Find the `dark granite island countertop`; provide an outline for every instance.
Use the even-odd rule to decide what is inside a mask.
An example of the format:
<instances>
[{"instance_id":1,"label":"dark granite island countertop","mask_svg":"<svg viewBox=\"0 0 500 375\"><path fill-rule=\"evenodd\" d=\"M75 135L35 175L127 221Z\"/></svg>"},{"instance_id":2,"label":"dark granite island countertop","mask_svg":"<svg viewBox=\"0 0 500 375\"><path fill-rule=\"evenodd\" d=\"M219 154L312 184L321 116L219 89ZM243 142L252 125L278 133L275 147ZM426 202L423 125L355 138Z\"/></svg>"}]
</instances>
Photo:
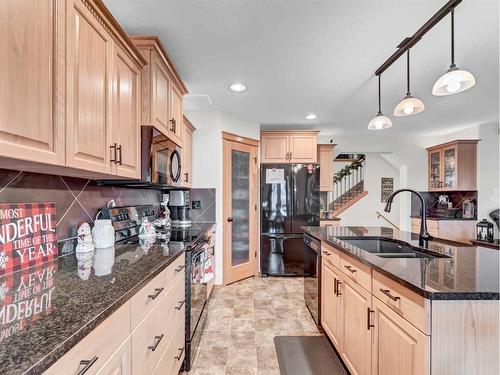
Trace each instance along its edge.
<instances>
[{"instance_id":1,"label":"dark granite island countertop","mask_svg":"<svg viewBox=\"0 0 500 375\"><path fill-rule=\"evenodd\" d=\"M449 257L415 258L383 258L344 241L337 237L381 237L403 241L418 248L418 234L382 227L338 227L332 226L326 227L308 226L302 228L306 233L333 246L343 252L352 256L393 280L428 299L441 300L499 300L499 258L500 254L497 250L448 242L434 241L429 242L426 249L432 252L443 254Z\"/></svg>"},{"instance_id":2,"label":"dark granite island countertop","mask_svg":"<svg viewBox=\"0 0 500 375\"><path fill-rule=\"evenodd\" d=\"M157 242L146 251L139 243L127 244L117 244L112 248L95 250L91 267L84 267L76 258L74 253L60 256L56 259L29 269L2 276L0 282L2 292L0 302L0 375L21 374L41 374L67 352L157 275L176 259L184 254L184 245L193 242L213 227L212 223L192 225L188 238L183 238L184 242L174 242L172 238L167 247Z\"/></svg>"}]
</instances>

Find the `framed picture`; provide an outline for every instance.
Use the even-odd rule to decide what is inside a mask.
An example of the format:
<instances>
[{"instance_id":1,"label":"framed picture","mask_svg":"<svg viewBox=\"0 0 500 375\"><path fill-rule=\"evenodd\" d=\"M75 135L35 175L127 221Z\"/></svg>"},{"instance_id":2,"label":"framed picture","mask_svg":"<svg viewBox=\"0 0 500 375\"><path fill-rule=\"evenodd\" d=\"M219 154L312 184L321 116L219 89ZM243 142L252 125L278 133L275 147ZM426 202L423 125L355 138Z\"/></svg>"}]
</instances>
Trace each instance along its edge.
<instances>
[{"instance_id":1,"label":"framed picture","mask_svg":"<svg viewBox=\"0 0 500 375\"><path fill-rule=\"evenodd\" d=\"M381 177L381 203L386 203L389 197L394 191L394 178L383 177L382 179Z\"/></svg>"}]
</instances>

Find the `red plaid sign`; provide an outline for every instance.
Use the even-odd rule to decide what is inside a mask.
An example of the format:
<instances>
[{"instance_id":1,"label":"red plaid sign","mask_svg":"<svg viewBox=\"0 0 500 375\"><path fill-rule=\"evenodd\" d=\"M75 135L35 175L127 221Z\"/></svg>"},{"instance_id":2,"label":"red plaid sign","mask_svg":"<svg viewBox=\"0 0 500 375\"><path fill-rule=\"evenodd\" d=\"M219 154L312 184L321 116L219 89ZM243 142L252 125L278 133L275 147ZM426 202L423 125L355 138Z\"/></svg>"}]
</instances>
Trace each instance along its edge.
<instances>
[{"instance_id":1,"label":"red plaid sign","mask_svg":"<svg viewBox=\"0 0 500 375\"><path fill-rule=\"evenodd\" d=\"M57 261L53 261L19 272L13 273L0 278L0 343L4 340L16 334L21 331L31 322L38 320L40 316L49 314L53 309L53 301L55 297L55 274L57 271Z\"/></svg>"},{"instance_id":2,"label":"red plaid sign","mask_svg":"<svg viewBox=\"0 0 500 375\"><path fill-rule=\"evenodd\" d=\"M0 275L7 274L16 271L25 269L43 263L56 257L58 252L56 228L56 210L55 203L22 203L18 204L0 204Z\"/></svg>"}]
</instances>

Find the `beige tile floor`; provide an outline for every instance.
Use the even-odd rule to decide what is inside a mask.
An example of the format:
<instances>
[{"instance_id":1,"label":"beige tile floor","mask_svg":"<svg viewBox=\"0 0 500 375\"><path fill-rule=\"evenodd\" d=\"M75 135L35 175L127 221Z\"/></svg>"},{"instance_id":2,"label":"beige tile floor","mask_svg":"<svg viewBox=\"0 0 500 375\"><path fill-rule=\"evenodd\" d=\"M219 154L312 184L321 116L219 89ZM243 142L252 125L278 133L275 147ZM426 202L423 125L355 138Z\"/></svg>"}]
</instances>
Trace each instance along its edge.
<instances>
[{"instance_id":1,"label":"beige tile floor","mask_svg":"<svg viewBox=\"0 0 500 375\"><path fill-rule=\"evenodd\" d=\"M251 278L223 287L216 287L209 304L208 319L196 357L189 375L279 375L278 363L273 342L274 336L291 335L316 335L320 334L304 302L303 295L303 280L299 278Z\"/></svg>"}]
</instances>

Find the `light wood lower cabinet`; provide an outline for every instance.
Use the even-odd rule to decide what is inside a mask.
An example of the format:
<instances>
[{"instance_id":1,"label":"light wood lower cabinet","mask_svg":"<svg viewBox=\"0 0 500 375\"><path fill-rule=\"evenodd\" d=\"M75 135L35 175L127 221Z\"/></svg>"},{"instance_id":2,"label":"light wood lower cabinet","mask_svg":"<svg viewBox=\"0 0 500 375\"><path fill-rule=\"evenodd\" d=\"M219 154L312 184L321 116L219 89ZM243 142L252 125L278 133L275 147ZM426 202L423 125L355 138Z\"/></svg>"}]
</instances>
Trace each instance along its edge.
<instances>
[{"instance_id":1,"label":"light wood lower cabinet","mask_svg":"<svg viewBox=\"0 0 500 375\"><path fill-rule=\"evenodd\" d=\"M130 336L119 348L113 355L97 373L97 375L131 375L131 341Z\"/></svg>"},{"instance_id":2,"label":"light wood lower cabinet","mask_svg":"<svg viewBox=\"0 0 500 375\"><path fill-rule=\"evenodd\" d=\"M461 243L470 244L470 240L476 237L475 229L476 221L472 220L437 220L427 219L427 225L429 234L434 237L445 239ZM412 224L412 232L416 233L420 233L420 224L421 220L418 218L412 218L411 222Z\"/></svg>"},{"instance_id":3,"label":"light wood lower cabinet","mask_svg":"<svg viewBox=\"0 0 500 375\"><path fill-rule=\"evenodd\" d=\"M341 313L341 319L343 328L342 333L342 343L340 351L346 365L352 374L369 374L371 370L371 328L368 323L369 315L369 311L371 308L371 294L349 278L343 276L342 283L339 288L342 294Z\"/></svg>"},{"instance_id":4,"label":"light wood lower cabinet","mask_svg":"<svg viewBox=\"0 0 500 375\"><path fill-rule=\"evenodd\" d=\"M185 273L184 268L179 266L185 263L182 255L157 276L140 291L91 332L43 374L48 375L77 374L84 370L86 375L124 375L177 374L181 366L184 357L185 307ZM158 288L151 290L151 288L162 284L164 289L158 292ZM155 302L150 304L145 304L145 298Z\"/></svg>"},{"instance_id":5,"label":"light wood lower cabinet","mask_svg":"<svg viewBox=\"0 0 500 375\"><path fill-rule=\"evenodd\" d=\"M341 348L341 327L341 309L342 295L337 293L337 283L340 279L339 272L334 270L335 268L324 261L322 264L321 295L322 306L321 307L321 325L337 348Z\"/></svg>"},{"instance_id":6,"label":"light wood lower cabinet","mask_svg":"<svg viewBox=\"0 0 500 375\"><path fill-rule=\"evenodd\" d=\"M414 375L429 374L429 365L428 361L430 346L430 337L425 335L411 324L396 313L390 308L376 298L373 298L373 312L371 318L374 326L373 335L372 358L372 375L397 375L401 374Z\"/></svg>"}]
</instances>

